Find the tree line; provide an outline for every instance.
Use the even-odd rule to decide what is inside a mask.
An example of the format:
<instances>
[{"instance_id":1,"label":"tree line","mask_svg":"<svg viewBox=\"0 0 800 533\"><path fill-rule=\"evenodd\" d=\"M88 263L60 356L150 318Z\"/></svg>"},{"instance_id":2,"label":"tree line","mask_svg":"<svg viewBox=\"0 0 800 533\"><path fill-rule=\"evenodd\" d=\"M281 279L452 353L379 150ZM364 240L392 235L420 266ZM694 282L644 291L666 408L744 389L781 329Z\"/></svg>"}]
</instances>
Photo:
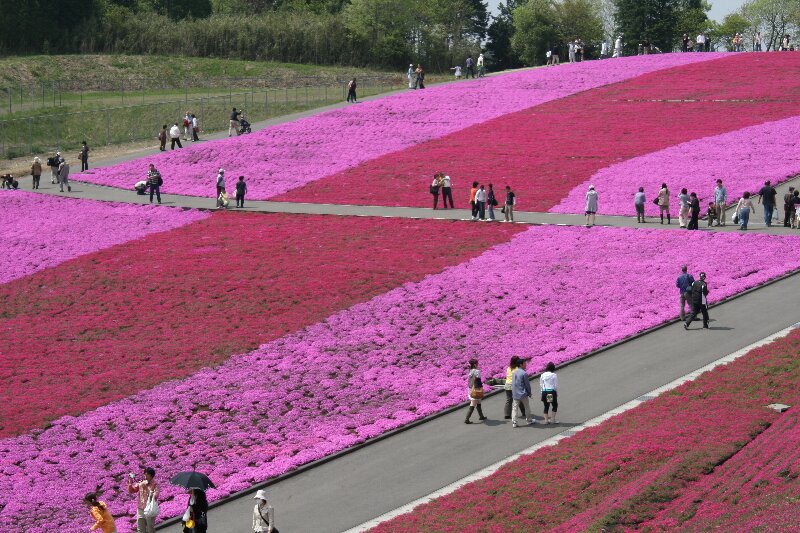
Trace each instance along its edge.
<instances>
[{"instance_id":1,"label":"tree line","mask_svg":"<svg viewBox=\"0 0 800 533\"><path fill-rule=\"evenodd\" d=\"M730 48L733 36L739 32L748 44L761 31L764 50L774 49L785 34L795 35L800 23L800 0L748 0L742 9L718 23L707 18L710 7L708 0L503 0L496 15L490 16L483 0L0 0L0 54L64 53L104 53L159 54L394 68L406 68L409 63L421 63L430 71L444 71L485 50L489 69L497 70L544 63L546 50L566 48L566 42L581 39L586 57L597 57L603 40L611 47L617 36L622 35L626 54L636 53L638 44L645 41L666 52L680 48L683 33L693 37L702 32L717 49Z\"/></svg>"}]
</instances>

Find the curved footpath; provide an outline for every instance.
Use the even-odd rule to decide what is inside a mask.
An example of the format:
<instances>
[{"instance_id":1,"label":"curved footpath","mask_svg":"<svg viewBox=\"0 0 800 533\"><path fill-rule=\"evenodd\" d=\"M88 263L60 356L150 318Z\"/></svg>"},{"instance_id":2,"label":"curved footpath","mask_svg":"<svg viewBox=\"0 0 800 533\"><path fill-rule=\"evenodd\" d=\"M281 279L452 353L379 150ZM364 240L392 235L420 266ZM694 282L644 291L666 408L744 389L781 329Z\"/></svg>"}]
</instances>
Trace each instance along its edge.
<instances>
[{"instance_id":1,"label":"curved footpath","mask_svg":"<svg viewBox=\"0 0 800 533\"><path fill-rule=\"evenodd\" d=\"M661 327L573 363L560 370L562 425L512 428L502 417L504 395L493 396L483 403L489 419L483 424L464 425L462 407L396 432L269 483L267 488L280 530L304 532L338 532L348 530L416 500L499 461L639 397L648 392L798 322L794 299L785 297L797 289L800 274L794 274L711 308L712 326L709 331L695 327L687 333L679 322ZM412 208L249 201L246 211L416 218L468 219L468 210L437 210ZM213 531L245 531L250 526L253 502L252 491L213 507L208 516ZM149 203L148 199L130 191L74 182L72 194L61 193L44 177L40 193L132 203ZM518 223L583 225L584 216L545 213L515 212ZM166 194L161 195L166 206L207 209L214 208L214 199ZM679 230L677 223L668 226L655 223L639 225L631 217L597 216L598 225ZM776 227L766 230L757 212L751 222L754 232L776 234L798 234L797 230ZM258 124L263 127L344 106L339 104ZM110 160L93 162L93 167L111 165L126 159L148 156L148 151ZM159 529L173 533L182 530L175 523ZM714 231L736 231L731 223ZM24 189L30 189L29 178L21 180ZM664 304L677 307L677 298ZM788 184L778 187L781 197Z\"/></svg>"}]
</instances>

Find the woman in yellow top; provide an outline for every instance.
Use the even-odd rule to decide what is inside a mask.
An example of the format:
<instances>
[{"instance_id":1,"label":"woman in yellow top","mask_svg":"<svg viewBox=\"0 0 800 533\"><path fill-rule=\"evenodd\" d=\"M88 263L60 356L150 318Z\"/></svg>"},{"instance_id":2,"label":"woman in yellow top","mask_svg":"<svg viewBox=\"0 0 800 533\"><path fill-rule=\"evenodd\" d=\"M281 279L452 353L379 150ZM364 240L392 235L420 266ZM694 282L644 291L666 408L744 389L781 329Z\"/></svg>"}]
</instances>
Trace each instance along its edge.
<instances>
[{"instance_id":1,"label":"woman in yellow top","mask_svg":"<svg viewBox=\"0 0 800 533\"><path fill-rule=\"evenodd\" d=\"M95 493L88 493L83 500L85 504L89 507L91 516L95 520L95 524L91 528L92 532L99 529L104 533L116 533L117 531L114 520L105 502L99 501Z\"/></svg>"},{"instance_id":2,"label":"woman in yellow top","mask_svg":"<svg viewBox=\"0 0 800 533\"><path fill-rule=\"evenodd\" d=\"M511 419L511 414L513 402L512 391L512 376L514 371L519 367L520 359L517 355L512 357L506 370L506 378L504 386L506 397L506 402L504 408L504 419ZM520 405L523 418L525 415L524 406Z\"/></svg>"}]
</instances>

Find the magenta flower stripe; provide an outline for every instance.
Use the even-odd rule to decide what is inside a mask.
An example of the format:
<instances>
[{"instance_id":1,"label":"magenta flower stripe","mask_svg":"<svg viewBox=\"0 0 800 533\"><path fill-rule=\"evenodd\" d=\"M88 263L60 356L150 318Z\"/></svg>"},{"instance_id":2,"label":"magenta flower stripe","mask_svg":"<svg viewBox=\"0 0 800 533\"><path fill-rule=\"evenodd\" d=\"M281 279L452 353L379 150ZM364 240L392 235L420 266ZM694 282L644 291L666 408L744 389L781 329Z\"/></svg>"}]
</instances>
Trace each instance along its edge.
<instances>
[{"instance_id":1,"label":"magenta flower stripe","mask_svg":"<svg viewBox=\"0 0 800 533\"><path fill-rule=\"evenodd\" d=\"M207 217L204 212L163 207L127 205L88 200L63 198L28 192L4 190L0 192L0 202L3 207L0 211L0 283L5 283L57 265L67 260L158 232L170 230Z\"/></svg>"},{"instance_id":2,"label":"magenta flower stripe","mask_svg":"<svg viewBox=\"0 0 800 533\"><path fill-rule=\"evenodd\" d=\"M425 142L494 118L587 90L636 77L649 72L720 58L722 54L665 54L660 56L634 57L604 62L587 62L550 69L537 69L458 83L453 83L379 99L266 129L249 135L206 143L76 175L75 179L111 186L128 188L145 175L148 163L154 162L165 178L164 192L204 196L215 193L215 178L219 167L225 168L230 184L241 174L248 178L250 198L266 199L327 176L356 166L371 159Z\"/></svg>"},{"instance_id":3,"label":"magenta flower stripe","mask_svg":"<svg viewBox=\"0 0 800 533\"><path fill-rule=\"evenodd\" d=\"M52 528L50 517L57 512L66 530L85 524L85 509L64 509L62 501L78 501L85 491L98 488L117 513L134 513L134 502L118 491L127 472L148 463L168 477L170 473L195 467L210 474L220 487L210 497L218 498L465 400L464 362L479 353L485 375L499 374L512 353L533 357L535 370L549 361L560 363L670 319L677 314L675 278L681 264L708 271L712 302L800 267L800 257L784 253L788 246L800 244L800 238L775 238L767 236L590 228L534 227L472 260L333 315L326 320L179 381L169 382L77 417L63 417L44 430L0 441L0 531L44 532ZM175 488L164 487L163 517L181 513L184 501ZM769 261L751 261L726 252L744 248L755 250Z\"/></svg>"},{"instance_id":4,"label":"magenta flower stripe","mask_svg":"<svg viewBox=\"0 0 800 533\"><path fill-rule=\"evenodd\" d=\"M717 179L722 179L728 193L728 204L737 201L745 191L756 192L762 187L765 180L771 180L774 184L800 173L800 155L796 149L797 140L800 135L800 116L750 126L733 132L690 141L601 169L584 183L571 191L568 196L549 211L563 213L583 213L585 206L585 193L590 184L594 185L600 196L599 214L634 216L633 196L639 187L644 187L649 200L645 203L646 215L658 216L658 207L652 203L662 183L666 183L672 192L673 215L678 213L677 195L683 187L695 192L706 203L714 200L713 193Z\"/></svg>"}]
</instances>

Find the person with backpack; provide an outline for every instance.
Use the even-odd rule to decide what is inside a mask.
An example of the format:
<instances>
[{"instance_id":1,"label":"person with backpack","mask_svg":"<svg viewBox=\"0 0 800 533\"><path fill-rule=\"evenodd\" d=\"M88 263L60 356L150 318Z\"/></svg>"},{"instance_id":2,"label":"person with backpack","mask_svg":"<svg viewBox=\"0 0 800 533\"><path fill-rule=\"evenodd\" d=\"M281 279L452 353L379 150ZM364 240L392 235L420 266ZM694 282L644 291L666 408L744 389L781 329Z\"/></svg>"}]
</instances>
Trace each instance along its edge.
<instances>
[{"instance_id":1,"label":"person with backpack","mask_svg":"<svg viewBox=\"0 0 800 533\"><path fill-rule=\"evenodd\" d=\"M157 171L153 163L149 164L149 169L147 177L147 184L150 190L150 203L153 204L153 196L155 192L157 199L158 203L161 204L160 187L163 183L162 177L158 170Z\"/></svg>"},{"instance_id":2,"label":"person with backpack","mask_svg":"<svg viewBox=\"0 0 800 533\"><path fill-rule=\"evenodd\" d=\"M247 191L247 185L244 180L245 180L244 176L239 176L239 179L235 186L236 200L236 208L243 208L245 195Z\"/></svg>"}]
</instances>

